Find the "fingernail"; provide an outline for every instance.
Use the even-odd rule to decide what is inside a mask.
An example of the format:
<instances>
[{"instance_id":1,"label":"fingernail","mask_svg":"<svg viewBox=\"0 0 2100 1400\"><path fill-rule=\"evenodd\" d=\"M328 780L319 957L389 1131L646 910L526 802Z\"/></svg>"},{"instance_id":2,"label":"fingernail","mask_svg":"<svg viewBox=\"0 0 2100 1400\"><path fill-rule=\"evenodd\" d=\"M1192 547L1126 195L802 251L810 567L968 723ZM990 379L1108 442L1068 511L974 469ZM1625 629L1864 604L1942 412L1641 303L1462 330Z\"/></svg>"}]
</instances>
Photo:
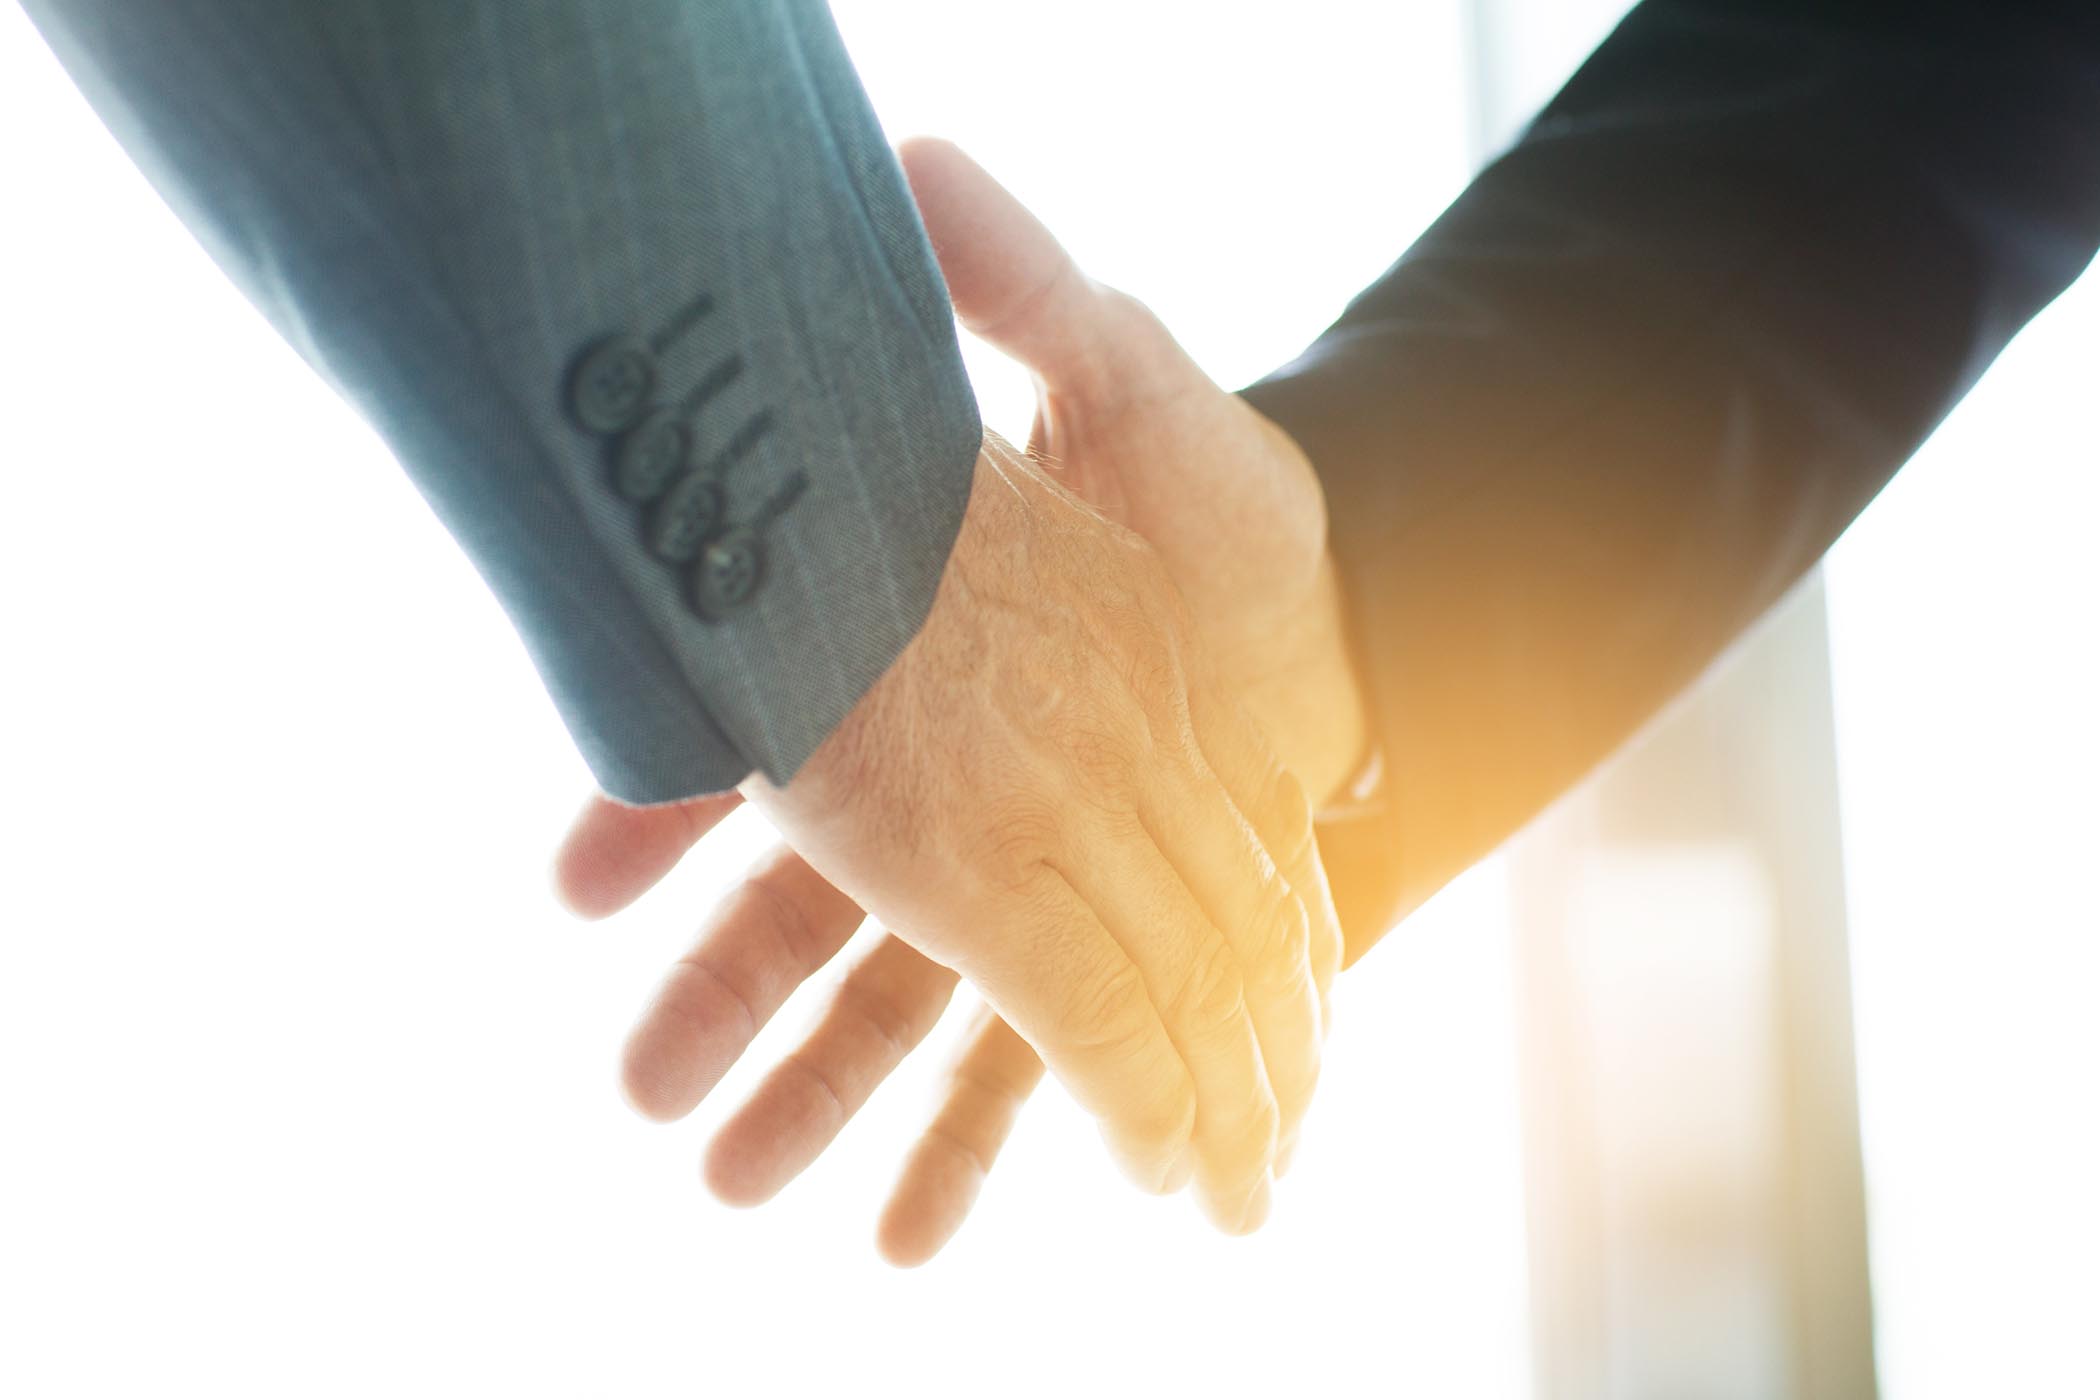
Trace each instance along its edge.
<instances>
[{"instance_id":1,"label":"fingernail","mask_svg":"<svg viewBox=\"0 0 2100 1400\"><path fill-rule=\"evenodd\" d=\"M1295 1131L1280 1144L1276 1152L1271 1174L1272 1180L1281 1180L1289 1169L1298 1141L1298 1136Z\"/></svg>"},{"instance_id":2,"label":"fingernail","mask_svg":"<svg viewBox=\"0 0 2100 1400\"><path fill-rule=\"evenodd\" d=\"M1192 1175L1194 1162L1192 1147L1185 1146L1169 1166L1162 1180L1160 1194L1172 1194L1180 1191L1187 1185Z\"/></svg>"}]
</instances>

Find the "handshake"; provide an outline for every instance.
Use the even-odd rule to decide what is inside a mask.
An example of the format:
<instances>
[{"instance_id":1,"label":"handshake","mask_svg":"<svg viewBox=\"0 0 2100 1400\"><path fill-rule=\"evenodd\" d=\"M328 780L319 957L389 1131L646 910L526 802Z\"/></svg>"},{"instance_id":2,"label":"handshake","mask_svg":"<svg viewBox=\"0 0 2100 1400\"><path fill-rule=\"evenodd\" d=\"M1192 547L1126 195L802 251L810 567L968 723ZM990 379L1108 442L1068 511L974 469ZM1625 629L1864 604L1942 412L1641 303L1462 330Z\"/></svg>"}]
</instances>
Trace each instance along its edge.
<instances>
[{"instance_id":1,"label":"handshake","mask_svg":"<svg viewBox=\"0 0 2100 1400\"><path fill-rule=\"evenodd\" d=\"M608 915L642 895L739 801L758 805L786 838L724 902L632 1034L623 1064L627 1092L643 1114L669 1121L696 1107L796 987L834 958L867 914L889 932L846 976L816 1028L723 1127L708 1152L707 1181L732 1204L763 1202L812 1161L939 1018L960 976L986 1003L884 1214L879 1244L894 1263L922 1263L953 1234L1045 1065L1098 1120L1113 1157L1144 1190L1192 1190L1218 1227L1240 1233L1260 1226L1315 1086L1342 937L1313 836L1312 813L1363 762L1368 724L1348 657L1320 487L1305 456L1282 430L1204 376L1145 307L1086 278L1048 232L969 158L941 142L914 142L900 156L964 325L1028 366L1038 381L1038 417L1025 453L987 434L966 514L929 616L912 644L785 788L751 777L740 791L651 809L592 800L556 858L557 886L579 914Z\"/></svg>"}]
</instances>

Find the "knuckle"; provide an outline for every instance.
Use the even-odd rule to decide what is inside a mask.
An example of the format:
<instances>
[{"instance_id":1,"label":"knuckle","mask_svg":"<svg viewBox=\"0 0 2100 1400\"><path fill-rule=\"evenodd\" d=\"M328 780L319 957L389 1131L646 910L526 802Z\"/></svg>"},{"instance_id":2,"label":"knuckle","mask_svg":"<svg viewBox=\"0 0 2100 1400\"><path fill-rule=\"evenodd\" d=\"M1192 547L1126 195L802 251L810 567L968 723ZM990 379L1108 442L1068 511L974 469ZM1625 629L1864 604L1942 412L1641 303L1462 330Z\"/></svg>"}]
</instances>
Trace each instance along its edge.
<instances>
[{"instance_id":1,"label":"knuckle","mask_svg":"<svg viewBox=\"0 0 2100 1400\"><path fill-rule=\"evenodd\" d=\"M1244 1015L1245 991L1238 963L1220 941L1213 938L1194 951L1184 982L1173 1002L1178 1019L1197 1036L1208 1038L1223 1035L1236 1029Z\"/></svg>"},{"instance_id":2,"label":"knuckle","mask_svg":"<svg viewBox=\"0 0 2100 1400\"><path fill-rule=\"evenodd\" d=\"M1168 1043L1160 1034L1156 1016L1137 967L1124 961L1117 968L1092 982L1077 996L1067 1014L1064 1030L1069 1043L1114 1077L1119 1102L1115 1115L1124 1137L1152 1153L1170 1157L1193 1137L1197 1113L1194 1087L1179 1057L1161 1053Z\"/></svg>"},{"instance_id":3,"label":"knuckle","mask_svg":"<svg viewBox=\"0 0 2100 1400\"><path fill-rule=\"evenodd\" d=\"M788 1054L781 1063L781 1072L793 1075L804 1083L829 1115L840 1121L850 1117L853 1110L839 1083L820 1061L799 1050Z\"/></svg>"},{"instance_id":4,"label":"knuckle","mask_svg":"<svg viewBox=\"0 0 2100 1400\"><path fill-rule=\"evenodd\" d=\"M1106 707L1095 707L1092 713L1072 717L1056 726L1051 736L1060 759L1082 790L1091 793L1119 790L1126 786L1139 754L1132 724L1107 712Z\"/></svg>"},{"instance_id":5,"label":"knuckle","mask_svg":"<svg viewBox=\"0 0 2100 1400\"><path fill-rule=\"evenodd\" d=\"M1128 1134L1154 1155L1167 1160L1178 1154L1194 1138L1198 1116L1194 1092L1184 1073L1160 1076L1144 1096L1132 1104L1125 1116Z\"/></svg>"},{"instance_id":6,"label":"knuckle","mask_svg":"<svg viewBox=\"0 0 2100 1400\"><path fill-rule=\"evenodd\" d=\"M1185 711L1185 682L1179 660L1168 646L1161 644L1156 637L1147 637L1146 644L1133 647L1123 660L1123 680L1130 693L1148 716L1161 715L1180 720ZM1161 600L1164 605L1172 603L1169 597Z\"/></svg>"},{"instance_id":7,"label":"knuckle","mask_svg":"<svg viewBox=\"0 0 2100 1400\"><path fill-rule=\"evenodd\" d=\"M1272 1104L1250 1107L1246 1115L1227 1125L1214 1125L1203 1148L1207 1159L1202 1173L1212 1191L1237 1198L1251 1188L1268 1170L1280 1138L1280 1117Z\"/></svg>"},{"instance_id":8,"label":"knuckle","mask_svg":"<svg viewBox=\"0 0 2100 1400\"><path fill-rule=\"evenodd\" d=\"M1052 806L1035 793L1015 793L990 802L968 852L969 860L995 887L1006 893L1018 893L1031 884L1043 863L1060 852L1063 824Z\"/></svg>"},{"instance_id":9,"label":"knuckle","mask_svg":"<svg viewBox=\"0 0 2100 1400\"><path fill-rule=\"evenodd\" d=\"M679 959L658 998L656 1012L681 1023L695 1033L706 1033L714 1024L724 1006L741 1019L746 1039L754 1037L764 1023L757 997L741 978L732 975L705 955L690 953Z\"/></svg>"},{"instance_id":10,"label":"knuckle","mask_svg":"<svg viewBox=\"0 0 2100 1400\"><path fill-rule=\"evenodd\" d=\"M973 1100L982 1105L999 1107L1016 1102L1025 1095L1026 1089L1016 1076L966 1059L949 1073L950 1097L960 1100Z\"/></svg>"},{"instance_id":11,"label":"knuckle","mask_svg":"<svg viewBox=\"0 0 2100 1400\"><path fill-rule=\"evenodd\" d=\"M811 967L823 961L822 941L805 900L806 890L797 887L782 865L770 863L749 875L742 884L742 896L753 908L754 918L794 967Z\"/></svg>"},{"instance_id":12,"label":"knuckle","mask_svg":"<svg viewBox=\"0 0 2100 1400\"><path fill-rule=\"evenodd\" d=\"M1302 783L1290 772L1271 759L1264 783L1263 810L1264 828L1281 847L1271 854L1286 869L1293 868L1313 846L1313 814L1309 797Z\"/></svg>"},{"instance_id":13,"label":"knuckle","mask_svg":"<svg viewBox=\"0 0 2100 1400\"><path fill-rule=\"evenodd\" d=\"M1248 937L1248 946L1256 951L1258 974L1266 983L1294 986L1309 972L1311 944L1310 921L1303 900L1281 879L1268 881L1264 898Z\"/></svg>"},{"instance_id":14,"label":"knuckle","mask_svg":"<svg viewBox=\"0 0 2100 1400\"><path fill-rule=\"evenodd\" d=\"M984 1122L971 1119L951 1106L929 1124L921 1140L924 1147L937 1154L945 1154L957 1165L980 1180L990 1177L1005 1142L1005 1133L988 1127ZM891 1210L896 1210L896 1196L893 1191ZM968 1197L961 1210L968 1212ZM920 1190L922 1197L927 1187L922 1183Z\"/></svg>"},{"instance_id":15,"label":"knuckle","mask_svg":"<svg viewBox=\"0 0 2100 1400\"><path fill-rule=\"evenodd\" d=\"M875 1035L895 1057L901 1059L925 1034L921 1019L908 1014L892 996L874 986L865 975L850 975L839 986L833 997L834 1012L857 1021Z\"/></svg>"},{"instance_id":16,"label":"knuckle","mask_svg":"<svg viewBox=\"0 0 2100 1400\"><path fill-rule=\"evenodd\" d=\"M925 1132L925 1140L952 1154L982 1177L990 1176L995 1158L994 1150L984 1147L971 1131L958 1125L944 1114L928 1126Z\"/></svg>"},{"instance_id":17,"label":"knuckle","mask_svg":"<svg viewBox=\"0 0 2100 1400\"><path fill-rule=\"evenodd\" d=\"M1133 964L1123 960L1110 971L1079 983L1065 1011L1063 1028L1077 1048L1106 1056L1111 1063L1120 1065L1134 1063L1145 1057L1151 1047L1151 1010L1141 975Z\"/></svg>"}]
</instances>

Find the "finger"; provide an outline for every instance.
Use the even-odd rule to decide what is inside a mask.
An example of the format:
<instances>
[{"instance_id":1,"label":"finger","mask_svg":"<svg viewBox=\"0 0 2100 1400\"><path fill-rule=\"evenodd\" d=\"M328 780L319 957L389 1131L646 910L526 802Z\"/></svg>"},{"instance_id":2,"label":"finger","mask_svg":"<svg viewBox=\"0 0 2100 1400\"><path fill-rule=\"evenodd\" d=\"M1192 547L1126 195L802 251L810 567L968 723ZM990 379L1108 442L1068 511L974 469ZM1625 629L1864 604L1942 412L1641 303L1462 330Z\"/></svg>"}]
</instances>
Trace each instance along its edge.
<instances>
[{"instance_id":1,"label":"finger","mask_svg":"<svg viewBox=\"0 0 2100 1400\"><path fill-rule=\"evenodd\" d=\"M1186 1177L1197 1113L1192 1076L1155 1006L1144 976L1061 871L1044 864L1002 904L1013 912L1011 933L994 956L961 968L1000 1016L1026 1039L1083 1110L1096 1118L1114 1161L1139 1188L1159 1193L1179 1189Z\"/></svg>"},{"instance_id":2,"label":"finger","mask_svg":"<svg viewBox=\"0 0 2100 1400\"><path fill-rule=\"evenodd\" d=\"M1343 934L1319 851L1313 816L1304 788L1279 762L1252 719L1214 684L1192 686L1189 693L1191 724L1207 764L1217 775L1302 904L1308 919L1308 961L1319 996L1323 1034L1332 1019L1328 996L1344 956Z\"/></svg>"},{"instance_id":3,"label":"finger","mask_svg":"<svg viewBox=\"0 0 2100 1400\"><path fill-rule=\"evenodd\" d=\"M954 1235L971 1209L1025 1102L1040 1081L1044 1065L1029 1045L988 1007L977 1014L951 1072L934 1119L911 1150L882 1215L877 1232L878 1250L897 1267L916 1267L933 1257Z\"/></svg>"},{"instance_id":4,"label":"finger","mask_svg":"<svg viewBox=\"0 0 2100 1400\"><path fill-rule=\"evenodd\" d=\"M1320 1070L1321 1022L1318 995L1309 958L1307 910L1234 802L1221 799L1222 784L1199 753L1190 753L1186 765L1164 765L1140 793L1140 810L1164 855L1184 881L1201 914L1229 946L1276 1108L1279 1139L1293 1133L1309 1102Z\"/></svg>"},{"instance_id":5,"label":"finger","mask_svg":"<svg viewBox=\"0 0 2100 1400\"><path fill-rule=\"evenodd\" d=\"M633 808L596 793L585 803L556 853L553 875L557 896L578 916L595 920L619 911L646 892L677 864L686 851L741 802L740 794L733 791L663 805Z\"/></svg>"},{"instance_id":6,"label":"finger","mask_svg":"<svg viewBox=\"0 0 2100 1400\"><path fill-rule=\"evenodd\" d=\"M820 1155L874 1090L931 1031L950 999L957 977L889 934L849 971L811 1035L773 1070L713 1138L705 1160L704 1177L717 1198L736 1206L757 1206L773 1196Z\"/></svg>"},{"instance_id":7,"label":"finger","mask_svg":"<svg viewBox=\"0 0 2100 1400\"><path fill-rule=\"evenodd\" d=\"M1096 841L1069 878L1144 975L1149 995L1192 1078L1196 1106L1194 1180L1199 1203L1219 1228L1236 1234L1257 1227L1278 1127L1278 1110L1247 1001L1245 973L1229 941L1212 922L1158 842L1158 838L1132 840L1127 833L1116 839ZM1224 794L1213 786L1208 796L1212 805L1225 806Z\"/></svg>"},{"instance_id":8,"label":"finger","mask_svg":"<svg viewBox=\"0 0 2100 1400\"><path fill-rule=\"evenodd\" d=\"M1110 304L1041 222L961 149L938 139L912 138L900 144L899 155L962 325L1016 359L1062 391L1077 391L1103 376L1110 364L1131 358L1110 342L1105 323Z\"/></svg>"},{"instance_id":9,"label":"finger","mask_svg":"<svg viewBox=\"0 0 2100 1400\"><path fill-rule=\"evenodd\" d=\"M863 917L861 910L785 846L764 857L716 909L695 946L679 960L629 1037L623 1059L623 1085L632 1104L647 1117L667 1122L691 1111L722 1077L789 995L846 944Z\"/></svg>"},{"instance_id":10,"label":"finger","mask_svg":"<svg viewBox=\"0 0 2100 1400\"><path fill-rule=\"evenodd\" d=\"M1309 803L1302 787L1276 760L1250 718L1208 685L1190 689L1191 722L1204 755L1279 868L1298 903L1306 935L1305 962L1316 997L1316 1035L1323 1040L1333 1022L1329 991L1341 965L1344 945L1339 920L1319 854ZM1280 1100L1287 1100L1275 1167L1278 1177L1288 1168L1320 1064L1316 1045L1311 1059L1300 1067L1312 1075L1278 1091Z\"/></svg>"}]
</instances>

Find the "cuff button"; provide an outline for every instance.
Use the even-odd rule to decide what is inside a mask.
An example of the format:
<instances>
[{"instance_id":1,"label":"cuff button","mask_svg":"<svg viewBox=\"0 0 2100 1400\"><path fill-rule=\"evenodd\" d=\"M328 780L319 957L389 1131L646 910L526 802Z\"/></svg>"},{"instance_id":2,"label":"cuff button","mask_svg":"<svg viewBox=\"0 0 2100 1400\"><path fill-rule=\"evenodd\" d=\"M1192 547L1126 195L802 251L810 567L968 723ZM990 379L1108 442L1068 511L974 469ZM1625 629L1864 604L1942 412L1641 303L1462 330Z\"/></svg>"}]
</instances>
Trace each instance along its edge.
<instances>
[{"instance_id":1,"label":"cuff button","mask_svg":"<svg viewBox=\"0 0 2100 1400\"><path fill-rule=\"evenodd\" d=\"M568 389L570 411L579 425L592 433L607 435L621 433L642 418L657 380L656 358L646 343L632 337L615 337L588 349L572 368Z\"/></svg>"},{"instance_id":2,"label":"cuff button","mask_svg":"<svg viewBox=\"0 0 2100 1400\"><path fill-rule=\"evenodd\" d=\"M757 591L763 569L763 550L758 534L748 529L736 529L707 544L690 575L691 601L695 611L706 620L719 620L748 603Z\"/></svg>"},{"instance_id":3,"label":"cuff button","mask_svg":"<svg viewBox=\"0 0 2100 1400\"><path fill-rule=\"evenodd\" d=\"M690 440L686 428L671 411L656 409L621 436L614 451L613 470L615 489L626 499L642 503L660 496L685 466Z\"/></svg>"},{"instance_id":4,"label":"cuff button","mask_svg":"<svg viewBox=\"0 0 2100 1400\"><path fill-rule=\"evenodd\" d=\"M690 472L676 483L650 513L645 532L648 548L660 558L673 563L686 563L702 553L703 542L714 532L723 515L723 500L718 483L703 472Z\"/></svg>"}]
</instances>

